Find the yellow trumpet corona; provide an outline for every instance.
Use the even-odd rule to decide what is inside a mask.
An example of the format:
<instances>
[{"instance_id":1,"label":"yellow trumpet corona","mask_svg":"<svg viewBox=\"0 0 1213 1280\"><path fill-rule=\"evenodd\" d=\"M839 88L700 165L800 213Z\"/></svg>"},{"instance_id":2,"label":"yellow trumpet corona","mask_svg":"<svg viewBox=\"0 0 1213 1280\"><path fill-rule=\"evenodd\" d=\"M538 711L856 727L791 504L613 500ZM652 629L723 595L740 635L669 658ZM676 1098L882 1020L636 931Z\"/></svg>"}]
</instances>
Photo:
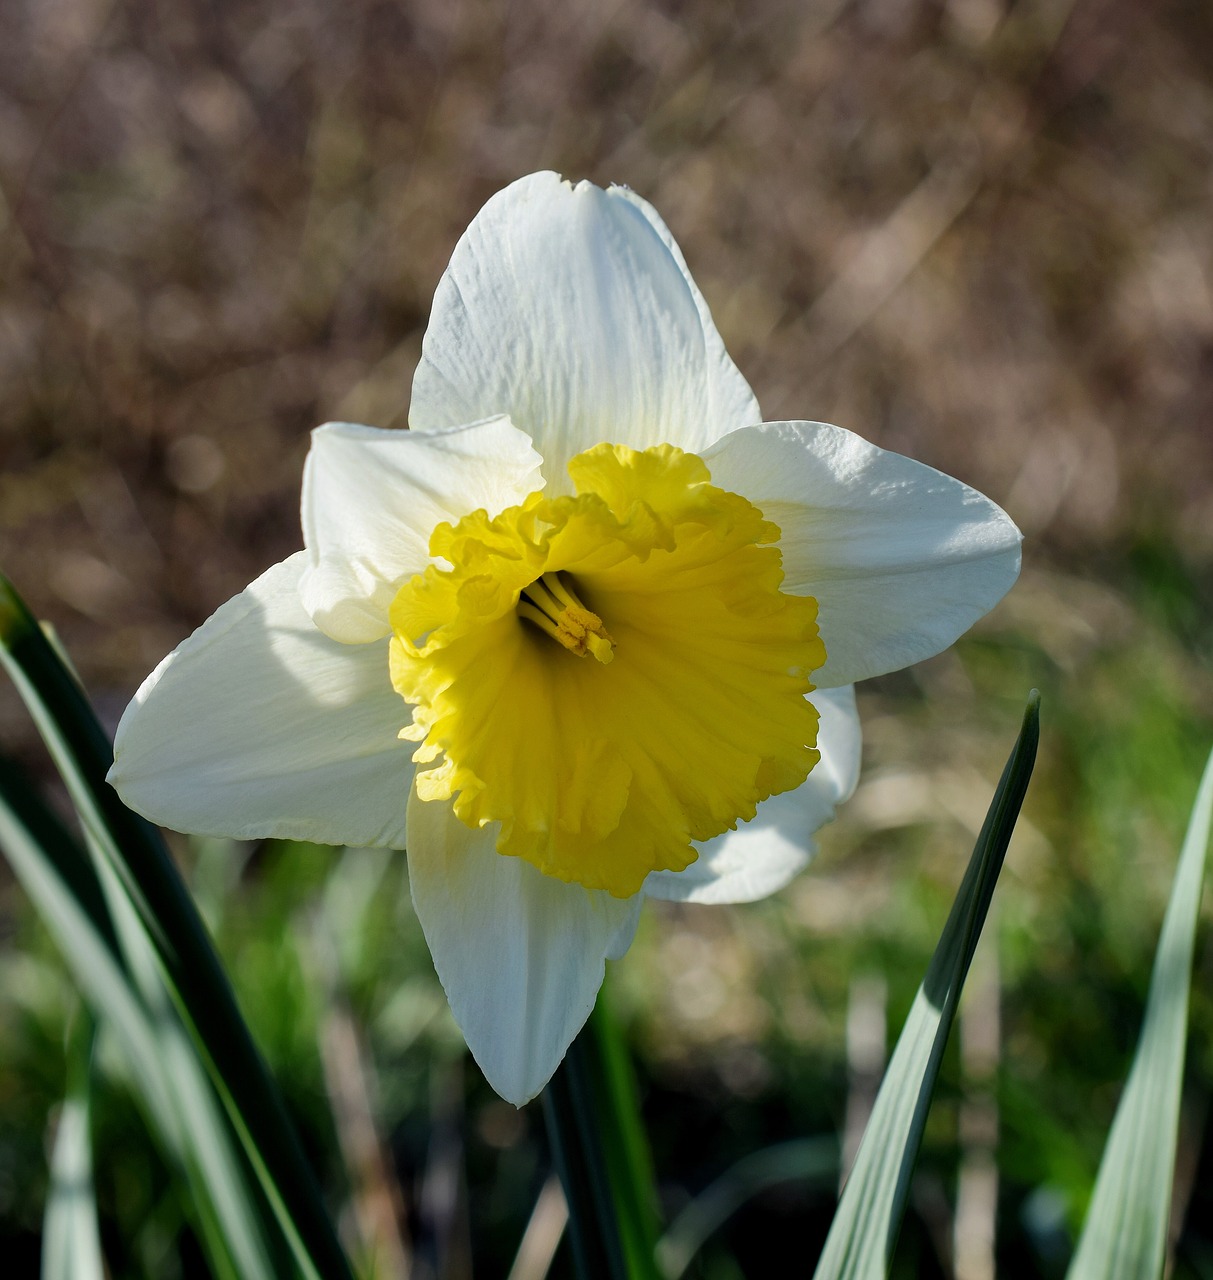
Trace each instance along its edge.
<instances>
[{"instance_id":1,"label":"yellow trumpet corona","mask_svg":"<svg viewBox=\"0 0 1213 1280\"><path fill-rule=\"evenodd\" d=\"M760 800L800 785L816 762L817 711L804 696L826 653L817 632L815 599L784 594L777 528L748 500L712 485L705 462L670 445L639 450L599 444L570 461L575 494L546 499L540 491L491 519L483 510L436 528L429 551L440 561L402 586L392 607L392 682L414 712L402 736L418 741L416 793L421 802L453 801L455 815L471 828L499 822L498 852L528 860L544 873L624 898L636 893L650 871L683 869L697 856L691 842L709 839L752 817Z\"/></svg>"}]
</instances>

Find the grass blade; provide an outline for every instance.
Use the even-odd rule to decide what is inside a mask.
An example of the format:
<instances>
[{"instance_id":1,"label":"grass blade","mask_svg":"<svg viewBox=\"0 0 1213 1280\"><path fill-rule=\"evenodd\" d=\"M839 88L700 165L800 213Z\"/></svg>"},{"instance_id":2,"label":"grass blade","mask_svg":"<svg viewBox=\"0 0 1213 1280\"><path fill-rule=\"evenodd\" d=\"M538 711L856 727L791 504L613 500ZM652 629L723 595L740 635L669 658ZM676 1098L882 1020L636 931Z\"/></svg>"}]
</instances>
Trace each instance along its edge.
<instances>
[{"instance_id":1,"label":"grass blade","mask_svg":"<svg viewBox=\"0 0 1213 1280\"><path fill-rule=\"evenodd\" d=\"M81 689L8 581L0 576L0 657L27 705L63 777L88 836L118 878L150 939L169 991L201 1055L293 1251L298 1268L313 1280L353 1280L353 1275L277 1089L239 1011L232 988L194 904L157 830L124 806L104 778L112 761L112 748Z\"/></svg>"},{"instance_id":2,"label":"grass blade","mask_svg":"<svg viewBox=\"0 0 1213 1280\"><path fill-rule=\"evenodd\" d=\"M100 1241L93 1181L90 1123L91 1065L94 1031L93 1019L81 1014L73 1026L68 1045L68 1088L59 1114L51 1160L51 1180L44 1217L41 1280L104 1280L105 1270Z\"/></svg>"},{"instance_id":3,"label":"grass blade","mask_svg":"<svg viewBox=\"0 0 1213 1280\"><path fill-rule=\"evenodd\" d=\"M815 1273L815 1280L878 1280L887 1275L903 1217L912 1175L942 1057L961 992L1032 771L1039 734L1039 694L1031 692L1020 734L1002 775L955 902L892 1057Z\"/></svg>"},{"instance_id":4,"label":"grass blade","mask_svg":"<svg viewBox=\"0 0 1213 1280\"><path fill-rule=\"evenodd\" d=\"M1088 1213L1067 1280L1156 1280L1163 1275L1178 1133L1193 953L1208 848L1213 824L1213 755L1209 756L1184 841L1158 945L1139 1042L1102 1159Z\"/></svg>"}]
</instances>

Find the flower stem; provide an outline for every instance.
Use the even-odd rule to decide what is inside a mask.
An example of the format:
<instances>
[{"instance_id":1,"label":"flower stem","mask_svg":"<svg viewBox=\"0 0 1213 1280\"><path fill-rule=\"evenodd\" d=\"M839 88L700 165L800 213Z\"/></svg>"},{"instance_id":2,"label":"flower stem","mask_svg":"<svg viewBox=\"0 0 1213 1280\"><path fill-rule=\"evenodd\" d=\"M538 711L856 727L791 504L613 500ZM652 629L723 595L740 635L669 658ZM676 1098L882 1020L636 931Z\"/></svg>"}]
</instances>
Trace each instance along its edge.
<instances>
[{"instance_id":1,"label":"flower stem","mask_svg":"<svg viewBox=\"0 0 1213 1280\"><path fill-rule=\"evenodd\" d=\"M603 993L597 1006L544 1093L545 1116L555 1160L569 1206L570 1235L579 1275L585 1280L656 1280L657 1200L650 1157L639 1114L630 1062Z\"/></svg>"}]
</instances>

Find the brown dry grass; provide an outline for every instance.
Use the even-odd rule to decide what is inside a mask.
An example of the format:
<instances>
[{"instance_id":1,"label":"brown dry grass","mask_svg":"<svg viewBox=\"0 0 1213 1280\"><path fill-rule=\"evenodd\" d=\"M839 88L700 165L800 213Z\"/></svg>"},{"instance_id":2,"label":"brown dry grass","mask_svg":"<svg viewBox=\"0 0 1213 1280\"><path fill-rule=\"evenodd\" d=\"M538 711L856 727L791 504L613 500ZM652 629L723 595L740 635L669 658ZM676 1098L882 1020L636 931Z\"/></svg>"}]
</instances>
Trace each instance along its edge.
<instances>
[{"instance_id":1,"label":"brown dry grass","mask_svg":"<svg viewBox=\"0 0 1213 1280\"><path fill-rule=\"evenodd\" d=\"M270 562L298 545L296 493L309 427L332 417L402 425L429 298L456 237L489 193L537 167L635 186L669 221L767 415L830 419L960 475L1005 503L1033 540L1084 555L1117 548L1144 526L1174 536L1198 566L1212 561L1213 197L1213 13L1201 5L1110 0L949 0L767 0L695 3L444 0L277 3L125 0L8 0L0 13L0 561L40 614L54 619L91 688L119 702L170 645Z\"/></svg>"}]
</instances>

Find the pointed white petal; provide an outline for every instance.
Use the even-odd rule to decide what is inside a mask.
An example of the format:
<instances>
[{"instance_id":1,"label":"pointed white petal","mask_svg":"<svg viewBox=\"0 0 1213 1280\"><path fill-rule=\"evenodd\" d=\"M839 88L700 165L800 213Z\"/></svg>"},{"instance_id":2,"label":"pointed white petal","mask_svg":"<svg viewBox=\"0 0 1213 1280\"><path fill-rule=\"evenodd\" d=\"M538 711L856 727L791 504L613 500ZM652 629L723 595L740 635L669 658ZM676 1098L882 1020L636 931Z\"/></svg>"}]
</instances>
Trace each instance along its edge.
<instances>
[{"instance_id":1,"label":"pointed white petal","mask_svg":"<svg viewBox=\"0 0 1213 1280\"><path fill-rule=\"evenodd\" d=\"M989 499L960 482L915 461L880 449L844 429L818 423L786 422L743 429L716 443L703 453L716 484L744 495L781 528L786 591L816 596L828 662L812 677L819 687L839 686L907 666L942 651L1003 597L1019 574L1021 534L1007 515Z\"/></svg>"},{"instance_id":2,"label":"pointed white petal","mask_svg":"<svg viewBox=\"0 0 1213 1280\"><path fill-rule=\"evenodd\" d=\"M605 959L619 957L631 943L643 895L624 900L547 877L520 859L495 852L496 824L475 831L458 821L449 802L419 800L414 793L409 806L408 868L413 902L451 1008L472 1053L494 1090L519 1107L543 1089L593 1008L605 971Z\"/></svg>"},{"instance_id":3,"label":"pointed white petal","mask_svg":"<svg viewBox=\"0 0 1213 1280\"><path fill-rule=\"evenodd\" d=\"M386 640L369 645L341 645L318 632L298 601L297 585L307 560L302 552L273 567L221 608L149 675L117 727L114 765L108 777L126 803L155 822L185 832L246 838L281 837L336 844L403 846L412 746L396 737L410 713L390 684Z\"/></svg>"},{"instance_id":4,"label":"pointed white petal","mask_svg":"<svg viewBox=\"0 0 1213 1280\"><path fill-rule=\"evenodd\" d=\"M489 201L460 240L436 293L413 390L410 425L423 431L503 412L532 437L544 458L544 473L554 492L568 491L567 460L602 440L642 448L665 442L696 452L727 431L761 420L753 394L727 353L671 235L653 209L629 191L563 182L555 173L537 173L512 184Z\"/></svg>"},{"instance_id":5,"label":"pointed white petal","mask_svg":"<svg viewBox=\"0 0 1213 1280\"><path fill-rule=\"evenodd\" d=\"M801 787L761 802L753 820L698 846L699 858L682 872L655 872L645 879L645 895L670 900L709 904L756 901L781 890L807 865L817 850L812 834L834 818L835 806L849 798L857 784L861 750L861 734L852 685L835 689L815 691L810 697L820 713L818 744L822 758Z\"/></svg>"},{"instance_id":6,"label":"pointed white petal","mask_svg":"<svg viewBox=\"0 0 1213 1280\"><path fill-rule=\"evenodd\" d=\"M300 599L316 624L333 639L360 645L389 634L388 610L401 583L429 564L429 541L436 524L455 521L480 508L496 514L542 486L540 459L527 436L502 416L438 432L416 433L344 424L327 424L314 431L303 479L302 518L308 565L300 584Z\"/></svg>"}]
</instances>

